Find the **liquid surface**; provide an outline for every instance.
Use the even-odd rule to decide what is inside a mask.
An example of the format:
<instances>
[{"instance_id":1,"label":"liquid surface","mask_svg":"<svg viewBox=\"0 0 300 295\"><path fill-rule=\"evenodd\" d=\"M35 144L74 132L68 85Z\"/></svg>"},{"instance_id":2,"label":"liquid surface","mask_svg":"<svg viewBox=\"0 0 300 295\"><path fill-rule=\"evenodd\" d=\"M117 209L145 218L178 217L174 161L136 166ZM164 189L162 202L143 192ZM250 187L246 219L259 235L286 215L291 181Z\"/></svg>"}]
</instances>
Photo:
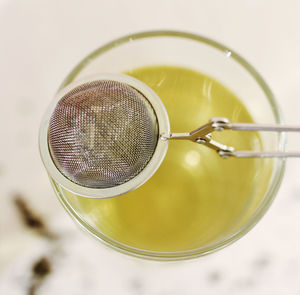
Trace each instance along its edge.
<instances>
[{"instance_id":1,"label":"liquid surface","mask_svg":"<svg viewBox=\"0 0 300 295\"><path fill-rule=\"evenodd\" d=\"M272 169L272 161L265 159L222 159L212 149L187 141L171 141L164 161L152 178L139 188L125 195L110 199L89 199L76 196L64 190L64 192L70 204L89 225L113 239L129 246L147 250L168 252L188 250L203 247L228 235L244 223L251 215L263 197L267 188ZM168 112L172 132L187 132L197 128L208 122L210 118L219 116L228 118L233 122L254 122L244 106L235 95L219 83L211 78L194 71L178 67L158 66L137 69L127 73L146 83L156 92L163 102ZM225 144L231 145L238 149L250 150L254 149L258 150L262 149L262 144L259 134L255 132L233 132L227 131L216 134L214 138Z\"/></svg>"}]
</instances>

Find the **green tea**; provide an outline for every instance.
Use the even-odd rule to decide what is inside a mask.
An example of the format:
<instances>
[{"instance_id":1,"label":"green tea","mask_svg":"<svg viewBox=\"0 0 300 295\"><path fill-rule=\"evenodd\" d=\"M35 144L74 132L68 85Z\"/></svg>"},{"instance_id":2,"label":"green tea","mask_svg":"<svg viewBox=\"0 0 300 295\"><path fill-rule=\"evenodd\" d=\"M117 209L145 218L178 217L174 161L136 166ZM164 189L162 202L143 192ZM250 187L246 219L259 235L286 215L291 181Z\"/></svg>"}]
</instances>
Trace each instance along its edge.
<instances>
[{"instance_id":1,"label":"green tea","mask_svg":"<svg viewBox=\"0 0 300 295\"><path fill-rule=\"evenodd\" d=\"M233 158L225 159L220 158L216 152L204 146L188 141L171 141L164 161L152 178L139 188L122 196L109 199L89 199L77 196L65 191L68 201L87 223L98 231L115 240L132 247L155 251L180 251L203 247L228 235L248 219L262 199L267 189L272 170L272 160L266 159L237 159ZM188 132L206 123L213 117L226 117L233 122L254 122L243 104L231 91L212 78L195 71L185 68L166 66L153 66L133 70L126 73L148 84L158 95L164 103L170 119L171 132ZM241 132L225 131L214 134L214 138L222 143L231 145L240 150L262 149L262 141L258 132Z\"/></svg>"}]
</instances>

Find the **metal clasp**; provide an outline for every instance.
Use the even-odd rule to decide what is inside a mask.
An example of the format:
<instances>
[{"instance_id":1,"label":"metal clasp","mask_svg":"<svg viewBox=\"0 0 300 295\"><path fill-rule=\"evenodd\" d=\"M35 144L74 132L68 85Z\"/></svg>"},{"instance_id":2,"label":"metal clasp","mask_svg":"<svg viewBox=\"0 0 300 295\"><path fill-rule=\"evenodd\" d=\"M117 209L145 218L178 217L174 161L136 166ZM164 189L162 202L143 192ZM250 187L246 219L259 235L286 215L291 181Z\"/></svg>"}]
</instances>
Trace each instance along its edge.
<instances>
[{"instance_id":1,"label":"metal clasp","mask_svg":"<svg viewBox=\"0 0 300 295\"><path fill-rule=\"evenodd\" d=\"M203 144L210 148L214 149L222 158L235 157L241 158L262 157L279 157L283 158L288 157L300 157L300 152L296 152L258 151L235 151L234 147L225 145L216 141L212 139L212 132L217 131L229 130L242 131L264 131L287 132L300 132L300 126L296 126L275 124L266 124L244 123L232 123L226 118L220 117L216 117L211 119L208 123L195 130L188 133L173 133L163 139L176 140L190 140L199 144Z\"/></svg>"}]
</instances>

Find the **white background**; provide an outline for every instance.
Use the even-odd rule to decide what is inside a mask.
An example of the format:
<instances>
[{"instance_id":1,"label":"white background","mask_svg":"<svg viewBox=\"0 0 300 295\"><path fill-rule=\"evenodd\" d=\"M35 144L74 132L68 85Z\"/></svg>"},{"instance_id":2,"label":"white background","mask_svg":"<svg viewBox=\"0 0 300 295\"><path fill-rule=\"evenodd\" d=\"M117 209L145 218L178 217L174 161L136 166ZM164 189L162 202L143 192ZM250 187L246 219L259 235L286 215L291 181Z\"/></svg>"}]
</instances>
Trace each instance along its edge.
<instances>
[{"instance_id":1,"label":"white background","mask_svg":"<svg viewBox=\"0 0 300 295\"><path fill-rule=\"evenodd\" d=\"M0 295L27 294L32 280L31 270L32 264L43 256L48 257L52 264L52 272L44 280L36 291L37 295L136 294L144 295L257 294L300 294L300 159L288 160L286 172L283 183L275 201L266 215L254 229L235 244L210 256L185 262L160 263L131 258L108 249L79 230L58 202L51 188L39 157L37 138L40 118L62 80L79 61L94 49L118 37L134 32L153 29L178 29L204 35L227 45L245 57L264 77L276 96L282 108L286 122L300 124L300 2L289 0L284 1L266 0L205 0L153 0L149 1L137 0L78 1L72 0L28 0L24 1L0 0L0 215ZM21 193L31 207L46 220L47 225L61 237L57 242L51 242L26 228L21 221L13 201L14 193ZM300 149L300 135L290 137L289 149Z\"/></svg>"}]
</instances>

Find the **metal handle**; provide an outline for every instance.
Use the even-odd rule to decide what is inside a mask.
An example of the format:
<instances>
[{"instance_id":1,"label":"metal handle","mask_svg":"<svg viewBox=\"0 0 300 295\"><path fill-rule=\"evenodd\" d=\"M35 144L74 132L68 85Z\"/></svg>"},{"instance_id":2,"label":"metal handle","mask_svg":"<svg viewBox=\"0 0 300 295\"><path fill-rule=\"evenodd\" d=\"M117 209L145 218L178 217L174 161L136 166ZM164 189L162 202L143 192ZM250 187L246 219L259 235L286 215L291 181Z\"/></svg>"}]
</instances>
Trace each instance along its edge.
<instances>
[{"instance_id":1,"label":"metal handle","mask_svg":"<svg viewBox=\"0 0 300 295\"><path fill-rule=\"evenodd\" d=\"M277 124L265 124L245 123L229 123L225 124L219 123L219 126L224 129L236 130L245 131L264 131L285 132L300 132L300 126L285 125Z\"/></svg>"},{"instance_id":2,"label":"metal handle","mask_svg":"<svg viewBox=\"0 0 300 295\"><path fill-rule=\"evenodd\" d=\"M261 131L282 132L300 132L300 126L283 125L277 124L266 124L244 123L227 123L229 124L224 124L223 128L238 131ZM264 158L277 157L281 158L292 157L300 157L300 152L278 152L256 151L257 152L251 151L234 151L230 154L225 151L220 151L219 154L223 157L234 156L232 157L244 158L259 157Z\"/></svg>"},{"instance_id":3,"label":"metal handle","mask_svg":"<svg viewBox=\"0 0 300 295\"><path fill-rule=\"evenodd\" d=\"M218 153L221 157L226 158L230 157L243 158L254 158L252 157L261 158L275 158L273 157L280 158L300 157L300 152L274 152L254 151L223 151L222 150L218 151Z\"/></svg>"},{"instance_id":4,"label":"metal handle","mask_svg":"<svg viewBox=\"0 0 300 295\"><path fill-rule=\"evenodd\" d=\"M261 131L284 132L300 132L300 126L296 126L275 124L266 124L244 123L232 123L226 118L212 118L209 123L189 133L175 133L168 135L168 139L190 140L198 143L203 144L217 151L220 156L224 158L232 157L243 158L249 158L256 157L265 158L276 157L280 158L295 157L300 157L300 152L287 152L265 151L236 151L233 147L224 145L211 139L211 133L214 131L233 130L236 131Z\"/></svg>"}]
</instances>

